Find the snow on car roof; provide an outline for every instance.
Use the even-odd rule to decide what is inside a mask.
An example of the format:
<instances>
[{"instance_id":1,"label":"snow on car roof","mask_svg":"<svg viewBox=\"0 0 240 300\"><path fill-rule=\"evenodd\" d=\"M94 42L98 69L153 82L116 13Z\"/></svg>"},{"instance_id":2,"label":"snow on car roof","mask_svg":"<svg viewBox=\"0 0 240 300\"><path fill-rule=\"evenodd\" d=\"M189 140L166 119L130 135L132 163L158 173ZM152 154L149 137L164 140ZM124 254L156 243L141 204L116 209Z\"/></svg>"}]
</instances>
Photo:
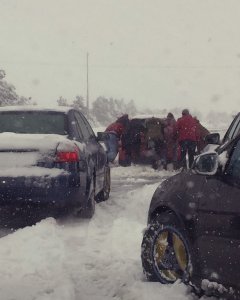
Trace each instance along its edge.
<instances>
[{"instance_id":1,"label":"snow on car roof","mask_svg":"<svg viewBox=\"0 0 240 300\"><path fill-rule=\"evenodd\" d=\"M0 112L13 111L46 111L59 112L68 113L69 110L73 109L73 107L65 106L52 106L46 107L48 106L44 106L32 105L34 106L28 105L24 105L26 106L8 106L0 107Z\"/></svg>"},{"instance_id":2,"label":"snow on car roof","mask_svg":"<svg viewBox=\"0 0 240 300\"><path fill-rule=\"evenodd\" d=\"M162 119L166 118L166 117L162 115L156 114L148 115L150 114L146 115L148 114L144 115L146 114L139 114L141 115L137 115L131 118L134 119L144 119L151 118L155 117L153 118L158 118Z\"/></svg>"}]
</instances>

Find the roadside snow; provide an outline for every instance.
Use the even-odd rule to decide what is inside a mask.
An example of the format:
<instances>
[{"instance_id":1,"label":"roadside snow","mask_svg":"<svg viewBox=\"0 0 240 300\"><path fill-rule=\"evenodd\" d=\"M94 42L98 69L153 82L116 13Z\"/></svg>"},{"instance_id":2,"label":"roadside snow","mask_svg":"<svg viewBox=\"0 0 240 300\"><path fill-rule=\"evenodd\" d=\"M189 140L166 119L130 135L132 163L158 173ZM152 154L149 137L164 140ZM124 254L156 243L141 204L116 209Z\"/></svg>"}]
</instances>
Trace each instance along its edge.
<instances>
[{"instance_id":1,"label":"roadside snow","mask_svg":"<svg viewBox=\"0 0 240 300\"><path fill-rule=\"evenodd\" d=\"M97 205L95 215L91 221L71 219L58 222L51 218L46 219L35 225L21 229L0 239L0 299L5 300L106 300L112 299L119 300L169 300L194 299L183 284L179 283L169 286L147 282L142 272L140 253L143 229L146 227L147 213L152 194L162 180L173 173L169 172L157 172L148 167L137 166L128 168L116 167L112 168L112 191L110 199L106 202Z\"/></svg>"}]
</instances>

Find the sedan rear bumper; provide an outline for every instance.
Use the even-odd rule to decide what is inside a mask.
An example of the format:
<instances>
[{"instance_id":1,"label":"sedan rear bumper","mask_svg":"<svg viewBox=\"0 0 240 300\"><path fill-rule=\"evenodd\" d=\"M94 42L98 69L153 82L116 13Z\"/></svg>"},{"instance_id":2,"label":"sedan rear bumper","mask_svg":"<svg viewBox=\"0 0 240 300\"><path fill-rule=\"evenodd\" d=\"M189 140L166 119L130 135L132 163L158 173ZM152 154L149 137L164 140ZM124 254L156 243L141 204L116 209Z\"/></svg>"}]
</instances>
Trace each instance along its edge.
<instances>
[{"instance_id":1,"label":"sedan rear bumper","mask_svg":"<svg viewBox=\"0 0 240 300\"><path fill-rule=\"evenodd\" d=\"M0 206L8 205L12 205L16 206L25 204L44 205L49 205L55 207L78 206L84 203L85 199L85 192L84 187L80 186L80 182L77 182L77 177L70 174L68 175L63 175L55 177L16 177L18 178L10 177L0 177Z\"/></svg>"}]
</instances>

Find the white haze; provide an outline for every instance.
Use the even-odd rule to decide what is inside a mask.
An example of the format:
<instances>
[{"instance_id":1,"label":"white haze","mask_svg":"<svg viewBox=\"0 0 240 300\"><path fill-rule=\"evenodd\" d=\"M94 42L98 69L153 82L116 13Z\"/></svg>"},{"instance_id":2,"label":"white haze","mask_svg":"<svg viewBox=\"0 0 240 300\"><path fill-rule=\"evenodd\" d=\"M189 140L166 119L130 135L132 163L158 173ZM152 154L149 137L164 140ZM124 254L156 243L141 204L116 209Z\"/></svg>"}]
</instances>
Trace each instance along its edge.
<instances>
[{"instance_id":1,"label":"white haze","mask_svg":"<svg viewBox=\"0 0 240 300\"><path fill-rule=\"evenodd\" d=\"M213 110L232 112L238 110L240 90L240 37L239 33L240 13L240 2L236 0L207 0L203 1L191 0L153 0L149 1L141 0L90 0L86 1L80 0L0 0L0 35L0 68L5 69L7 73L7 80L16 85L19 94L30 96L40 104L53 104L60 95L72 100L78 94L86 95L86 51L90 52L89 61L90 101L101 95L135 100L139 107L167 108L178 107L188 107L192 110L208 111Z\"/></svg>"}]
</instances>

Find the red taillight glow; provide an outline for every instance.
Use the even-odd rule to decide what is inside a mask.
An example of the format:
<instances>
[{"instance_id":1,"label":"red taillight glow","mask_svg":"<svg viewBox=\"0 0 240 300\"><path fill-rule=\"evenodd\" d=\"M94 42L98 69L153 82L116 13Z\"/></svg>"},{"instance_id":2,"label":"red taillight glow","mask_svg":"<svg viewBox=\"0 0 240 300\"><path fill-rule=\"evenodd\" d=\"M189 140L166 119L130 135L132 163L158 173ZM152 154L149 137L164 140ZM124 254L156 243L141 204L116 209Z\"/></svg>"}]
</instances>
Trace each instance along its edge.
<instances>
[{"instance_id":1,"label":"red taillight glow","mask_svg":"<svg viewBox=\"0 0 240 300\"><path fill-rule=\"evenodd\" d=\"M73 151L69 152L58 151L56 155L56 161L59 162L75 162L79 161L79 156L77 151Z\"/></svg>"}]
</instances>

